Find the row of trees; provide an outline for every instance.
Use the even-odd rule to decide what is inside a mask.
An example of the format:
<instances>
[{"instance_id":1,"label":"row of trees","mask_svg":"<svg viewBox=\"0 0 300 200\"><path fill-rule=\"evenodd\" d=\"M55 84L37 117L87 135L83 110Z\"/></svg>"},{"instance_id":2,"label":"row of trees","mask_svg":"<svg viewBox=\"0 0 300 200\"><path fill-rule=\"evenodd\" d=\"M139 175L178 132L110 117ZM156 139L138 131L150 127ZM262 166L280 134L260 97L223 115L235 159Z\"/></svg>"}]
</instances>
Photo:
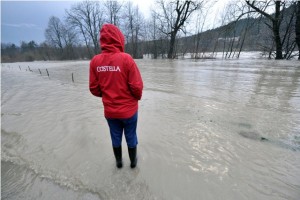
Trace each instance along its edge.
<instances>
[{"instance_id":1,"label":"row of trees","mask_svg":"<svg viewBox=\"0 0 300 200\"><path fill-rule=\"evenodd\" d=\"M300 52L299 37L300 37L299 32L300 26L296 26L300 23L299 21L300 13L299 7L300 8L300 1L294 2L294 12L292 12L289 20L285 25L285 30L286 30L283 36L281 38L281 28L284 17L286 6L287 2L283 1L274 1L273 4L275 5L270 5L272 3L271 1L262 3L258 1L252 1L246 0L247 5L251 8L248 12L248 13L252 12L256 12L263 16L271 23L267 23L268 27L272 30L274 42L276 47L276 59L283 59L283 46L285 42L283 42L287 39L289 39L288 35L292 34L291 33L290 31L293 23L293 21L295 21L294 25L296 34L294 46L298 43L298 47ZM274 6L275 10L274 14L270 14L266 12L266 8L267 9L269 5ZM292 52L294 48L295 47L292 47ZM295 18L296 16L296 20L292 20ZM300 60L300 56L299 54L299 58Z\"/></svg>"},{"instance_id":2,"label":"row of trees","mask_svg":"<svg viewBox=\"0 0 300 200\"><path fill-rule=\"evenodd\" d=\"M70 10L66 10L64 19L53 16L49 19L48 26L45 32L46 41L38 46L34 41L28 43L23 41L20 48L13 44L1 44L2 54L2 61L12 61L12 59L27 60L41 59L45 60L82 59L89 59L100 52L99 41L99 31L104 23L111 23L119 26L126 38L126 52L130 53L134 58L140 58L145 54L150 54L153 58L166 57L171 59L175 58L180 54L191 53L194 58L200 58L206 56L205 52L223 51L223 58L238 57L242 49L253 50L263 49L269 53L269 57L273 56L277 59L290 58L296 55L295 50L300 48L300 2L295 0L291 1L277 1L273 0L263 1L243 1L231 3L225 7L222 13L220 27L216 29L204 31L207 17L212 3L204 0L173 0L167 1L161 0L157 1L149 19L145 19L138 6L129 1L125 2L107 0L109 1L86 1L75 3ZM263 38L272 38L270 42ZM244 22L242 26L240 21ZM210 56L214 56L213 52Z\"/></svg>"},{"instance_id":3,"label":"row of trees","mask_svg":"<svg viewBox=\"0 0 300 200\"><path fill-rule=\"evenodd\" d=\"M214 31L208 31L210 40L215 42L213 48L209 50L213 52L217 50L223 52L223 58L238 57L243 49L254 50L261 50L270 58L274 57L276 59L289 59L298 55L300 59L299 49L300 9L300 1L263 1L235 1L228 4L222 17L227 25L221 27ZM200 33L199 35L204 36L208 33ZM218 38L218 40L210 39L212 38ZM198 35L197 42L198 43L199 37Z\"/></svg>"}]
</instances>

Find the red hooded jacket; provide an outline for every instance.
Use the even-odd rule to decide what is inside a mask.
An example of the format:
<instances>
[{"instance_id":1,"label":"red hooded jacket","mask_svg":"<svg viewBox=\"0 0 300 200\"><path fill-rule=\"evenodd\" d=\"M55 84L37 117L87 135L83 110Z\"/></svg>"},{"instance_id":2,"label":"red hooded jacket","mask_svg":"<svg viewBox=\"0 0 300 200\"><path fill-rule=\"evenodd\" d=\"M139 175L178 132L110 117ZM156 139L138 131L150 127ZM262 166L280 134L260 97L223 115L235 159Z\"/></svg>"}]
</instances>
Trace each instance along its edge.
<instances>
[{"instance_id":1,"label":"red hooded jacket","mask_svg":"<svg viewBox=\"0 0 300 200\"><path fill-rule=\"evenodd\" d=\"M94 56L90 63L89 88L92 94L98 97L102 97L102 101L104 106L104 114L106 118L119 118L123 119L132 117L138 111L138 100L142 98L143 82L138 67L130 55L124 52L124 48L125 42L124 37L120 30L115 26L111 24L104 24L100 32L100 42L102 53Z\"/></svg>"}]
</instances>

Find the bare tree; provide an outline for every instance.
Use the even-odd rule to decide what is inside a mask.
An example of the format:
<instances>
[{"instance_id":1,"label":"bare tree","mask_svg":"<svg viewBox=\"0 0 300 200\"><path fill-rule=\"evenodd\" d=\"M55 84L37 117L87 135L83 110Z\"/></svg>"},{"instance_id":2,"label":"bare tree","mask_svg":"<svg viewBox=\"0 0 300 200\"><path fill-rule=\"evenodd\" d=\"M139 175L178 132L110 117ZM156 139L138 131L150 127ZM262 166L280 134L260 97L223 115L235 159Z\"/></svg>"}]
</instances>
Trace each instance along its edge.
<instances>
[{"instance_id":1,"label":"bare tree","mask_svg":"<svg viewBox=\"0 0 300 200\"><path fill-rule=\"evenodd\" d=\"M141 36L142 28L143 30L142 24L144 24L144 19L143 15L139 12L139 8L136 4L135 7L132 2L128 1L124 9L124 14L125 18L124 23L124 33L126 38L128 51L133 57L134 58L141 58L143 55L143 51L142 53L140 48L139 50L139 43L141 40Z\"/></svg>"},{"instance_id":2,"label":"bare tree","mask_svg":"<svg viewBox=\"0 0 300 200\"><path fill-rule=\"evenodd\" d=\"M74 46L78 43L78 39L76 34L70 26L69 28L66 24L62 29L62 38L64 42L64 56L68 59L75 59L76 57L74 49Z\"/></svg>"},{"instance_id":3,"label":"bare tree","mask_svg":"<svg viewBox=\"0 0 300 200\"><path fill-rule=\"evenodd\" d=\"M296 47L295 30L296 26L295 28L294 23L296 23L295 17L296 19L296 4L295 4L290 7L291 12L285 12L283 19L283 23L282 28L284 30L282 36L283 52L283 56L285 59L289 59L293 57L294 55L294 51Z\"/></svg>"},{"instance_id":4,"label":"bare tree","mask_svg":"<svg viewBox=\"0 0 300 200\"><path fill-rule=\"evenodd\" d=\"M149 21L148 22L148 31L150 43L150 47L148 50L152 55L154 59L157 59L160 54L162 58L164 58L167 51L166 49L168 45L166 41L168 40L168 38L166 34L162 30L166 24L162 23L162 20L159 13L158 14L157 10L151 9L151 17Z\"/></svg>"},{"instance_id":5,"label":"bare tree","mask_svg":"<svg viewBox=\"0 0 300 200\"><path fill-rule=\"evenodd\" d=\"M195 53L191 56L196 59L200 58L199 53L200 44L201 38L201 34L203 31L203 30L205 23L206 19L210 9L209 10L209 6L206 10L205 14L202 10L202 9L199 9L200 12L198 12L196 22L196 34L194 38L195 39L194 44L195 42L195 48L193 49L193 53ZM205 53L203 52L202 52L203 54Z\"/></svg>"},{"instance_id":6,"label":"bare tree","mask_svg":"<svg viewBox=\"0 0 300 200\"><path fill-rule=\"evenodd\" d=\"M247 5L248 5L255 11L266 17L267 19L271 21L272 25L269 25L269 26L273 32L275 45L276 45L276 59L283 59L282 46L282 42L280 36L280 27L283 15L282 14L282 9L284 8L284 4L286 3L279 1L269 1L265 2L257 1L250 1L246 0ZM273 15L267 13L266 10L269 6L275 6L275 14ZM270 3L273 2L273 4Z\"/></svg>"},{"instance_id":7,"label":"bare tree","mask_svg":"<svg viewBox=\"0 0 300 200\"><path fill-rule=\"evenodd\" d=\"M289 59L295 56L293 52L296 46L296 42L297 38L294 39L294 34L297 29L297 25L295 26L292 24L297 23L297 19L296 2L299 2L294 0L288 1L282 1L271 0L267 1L246 1L246 4L251 8L251 12L255 12L265 17L267 21L271 22L271 24L264 22L269 28L272 32L273 35L272 50L275 45L275 59ZM267 10L272 10L268 12ZM295 36L297 37L297 32Z\"/></svg>"},{"instance_id":8,"label":"bare tree","mask_svg":"<svg viewBox=\"0 0 300 200\"><path fill-rule=\"evenodd\" d=\"M114 0L107 0L104 4L106 8L109 20L108 21L112 24L117 25L115 26L119 26L119 24L120 16L119 16L121 8L122 8L122 3L121 5L118 1Z\"/></svg>"},{"instance_id":9,"label":"bare tree","mask_svg":"<svg viewBox=\"0 0 300 200\"><path fill-rule=\"evenodd\" d=\"M91 1L84 1L77 4L70 9L70 11L67 11L67 20L70 25L79 33L80 33L87 48L88 49L89 57L91 57L96 54L98 54L100 50L99 39L99 31L104 22L103 17L103 12L100 6L99 2Z\"/></svg>"},{"instance_id":10,"label":"bare tree","mask_svg":"<svg viewBox=\"0 0 300 200\"><path fill-rule=\"evenodd\" d=\"M45 33L46 40L51 46L58 47L60 50L62 54L63 51L63 43L62 39L63 25L59 18L52 16L49 20L47 30L46 28Z\"/></svg>"},{"instance_id":11,"label":"bare tree","mask_svg":"<svg viewBox=\"0 0 300 200\"><path fill-rule=\"evenodd\" d=\"M49 20L47 30L46 28L45 34L47 43L53 47L57 48L60 50L57 54L60 59L74 59L75 57L73 48L77 42L76 35L72 29L67 27L67 25L62 23L59 18L55 17L51 17Z\"/></svg>"},{"instance_id":12,"label":"bare tree","mask_svg":"<svg viewBox=\"0 0 300 200\"><path fill-rule=\"evenodd\" d=\"M194 11L200 8L201 4L200 2L186 0L186 1L179 0L173 1L168 2L163 0L158 1L158 5L161 10L159 14L160 24L161 22L160 30L164 33L170 37L170 43L168 53L168 58L171 58L170 59L175 57L174 52L175 47L176 37L179 31L181 31L185 32L184 28L187 21L191 15Z\"/></svg>"},{"instance_id":13,"label":"bare tree","mask_svg":"<svg viewBox=\"0 0 300 200\"><path fill-rule=\"evenodd\" d=\"M243 2L235 1L233 2L229 2L226 6L224 10L223 16L223 20L224 20L222 24L227 24L223 30L224 30L223 34L224 38L220 38L217 40L223 41L223 58L235 58L233 57L239 58L241 52L245 43L246 37L249 31L254 24L250 23L254 17L258 19L259 15L255 12L246 4Z\"/></svg>"},{"instance_id":14,"label":"bare tree","mask_svg":"<svg viewBox=\"0 0 300 200\"><path fill-rule=\"evenodd\" d=\"M155 12L151 12L151 17L147 22L146 33L148 34L145 36L149 37L146 39L148 40L147 44L147 48L146 53L151 54L152 54L152 58L157 59L158 55L157 44L157 19L156 14Z\"/></svg>"}]
</instances>

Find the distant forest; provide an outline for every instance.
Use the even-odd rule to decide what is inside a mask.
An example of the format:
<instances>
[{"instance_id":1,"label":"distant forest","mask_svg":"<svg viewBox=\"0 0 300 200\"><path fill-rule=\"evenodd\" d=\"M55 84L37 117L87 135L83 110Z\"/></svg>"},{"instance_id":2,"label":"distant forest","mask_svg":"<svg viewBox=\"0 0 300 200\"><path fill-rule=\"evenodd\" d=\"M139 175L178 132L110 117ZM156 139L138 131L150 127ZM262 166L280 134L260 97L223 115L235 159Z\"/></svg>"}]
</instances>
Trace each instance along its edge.
<instances>
[{"instance_id":1,"label":"distant forest","mask_svg":"<svg viewBox=\"0 0 300 200\"><path fill-rule=\"evenodd\" d=\"M213 6L211 1L200 0L190 1L176 0L170 1L160 0L155 3L155 10L151 10L151 17L147 20L140 11L138 6L129 1L123 2L107 0L109 1L85 1L74 3L70 10L66 10L64 21L54 16L49 19L47 28L45 32L45 41L39 45L34 41L27 42L23 41L20 45L1 43L1 62L33 61L38 60L67 60L90 59L101 51L99 43L99 31L104 23L116 24L125 35L126 42L125 51L130 54L136 59L141 58L146 54L150 55L153 59L160 58L174 59L188 54L192 59L214 58L217 52L221 52L224 59L239 58L241 51L260 51L267 57L271 59L285 59L300 58L300 1L277 1L273 0L265 1L231 1L220 14L222 18L221 26L210 30L203 31L206 18L209 14L209 7Z\"/></svg>"}]
</instances>

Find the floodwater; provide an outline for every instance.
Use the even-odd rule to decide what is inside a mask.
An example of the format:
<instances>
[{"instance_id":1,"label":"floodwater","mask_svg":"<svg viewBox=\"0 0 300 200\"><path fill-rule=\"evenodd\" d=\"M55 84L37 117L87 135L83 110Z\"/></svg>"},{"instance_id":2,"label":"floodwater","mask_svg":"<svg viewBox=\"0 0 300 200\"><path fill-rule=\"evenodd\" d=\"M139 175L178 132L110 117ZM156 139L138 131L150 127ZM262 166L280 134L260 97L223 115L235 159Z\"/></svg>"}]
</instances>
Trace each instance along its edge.
<instances>
[{"instance_id":1,"label":"floodwater","mask_svg":"<svg viewBox=\"0 0 300 200\"><path fill-rule=\"evenodd\" d=\"M246 56L238 60L224 60L220 59L195 61L190 59L176 60L136 60L144 81L144 94L139 106L138 139L138 167L131 170L125 140L123 144L124 166L121 170L116 168L107 124L103 115L102 100L91 95L88 89L88 61L66 62L39 62L2 64L1 87L1 191L2 199L36 199L49 200L58 199L125 200L129 199L186 200L202 199L209 200L227 199L236 200L250 199L269 200L300 200L300 61L281 61L258 59L254 56ZM50 74L48 78L46 68Z\"/></svg>"}]
</instances>

